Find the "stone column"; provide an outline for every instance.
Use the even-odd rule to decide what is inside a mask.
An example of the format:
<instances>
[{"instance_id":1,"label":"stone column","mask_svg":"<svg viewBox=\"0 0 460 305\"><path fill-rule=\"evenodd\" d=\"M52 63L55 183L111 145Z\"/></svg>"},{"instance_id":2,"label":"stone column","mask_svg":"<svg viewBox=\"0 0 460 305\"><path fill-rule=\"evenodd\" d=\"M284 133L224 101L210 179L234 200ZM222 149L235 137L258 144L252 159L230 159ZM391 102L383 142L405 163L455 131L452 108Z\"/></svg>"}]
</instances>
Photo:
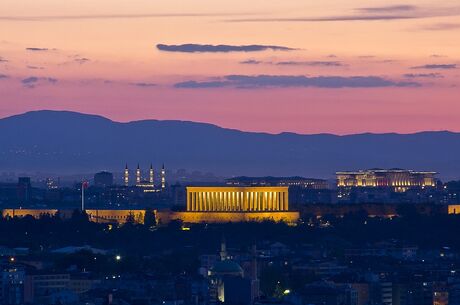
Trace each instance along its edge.
<instances>
[{"instance_id":1,"label":"stone column","mask_svg":"<svg viewBox=\"0 0 460 305\"><path fill-rule=\"evenodd\" d=\"M278 211L280 210L280 199L279 192L275 192L275 210Z\"/></svg>"},{"instance_id":2,"label":"stone column","mask_svg":"<svg viewBox=\"0 0 460 305\"><path fill-rule=\"evenodd\" d=\"M196 197L194 192L190 192L190 201L191 199L190 206L190 211L195 211L196 207L195 208L196 200L195 202Z\"/></svg>"},{"instance_id":3,"label":"stone column","mask_svg":"<svg viewBox=\"0 0 460 305\"><path fill-rule=\"evenodd\" d=\"M263 196L263 192L258 192L258 199L256 211L260 211L262 210Z\"/></svg>"},{"instance_id":4,"label":"stone column","mask_svg":"<svg viewBox=\"0 0 460 305\"><path fill-rule=\"evenodd\" d=\"M277 194L278 200L278 211L282 211L283 209L282 202L283 202L282 200L283 198L282 194L283 196L282 192L278 192Z\"/></svg>"},{"instance_id":5,"label":"stone column","mask_svg":"<svg viewBox=\"0 0 460 305\"><path fill-rule=\"evenodd\" d=\"M198 192L194 192L193 195L193 204L192 209L195 211L197 211L199 200L199 194Z\"/></svg>"},{"instance_id":6,"label":"stone column","mask_svg":"<svg viewBox=\"0 0 460 305\"><path fill-rule=\"evenodd\" d=\"M274 191L270 192L270 210L273 211L274 209L274 192L272 192Z\"/></svg>"},{"instance_id":7,"label":"stone column","mask_svg":"<svg viewBox=\"0 0 460 305\"><path fill-rule=\"evenodd\" d=\"M285 204L284 197L284 192L283 192L278 193L280 194L280 210L283 211L285 210L284 205Z\"/></svg>"},{"instance_id":8,"label":"stone column","mask_svg":"<svg viewBox=\"0 0 460 305\"><path fill-rule=\"evenodd\" d=\"M229 211L233 211L233 207L235 200L235 193L232 191L229 195Z\"/></svg>"},{"instance_id":9,"label":"stone column","mask_svg":"<svg viewBox=\"0 0 460 305\"><path fill-rule=\"evenodd\" d=\"M263 193L262 209L264 211L268 210L267 209L267 201L268 193L266 192Z\"/></svg>"},{"instance_id":10,"label":"stone column","mask_svg":"<svg viewBox=\"0 0 460 305\"><path fill-rule=\"evenodd\" d=\"M215 192L211 192L210 194L211 200L211 211L215 211L216 209L216 202L215 197L216 193Z\"/></svg>"},{"instance_id":11,"label":"stone column","mask_svg":"<svg viewBox=\"0 0 460 305\"><path fill-rule=\"evenodd\" d=\"M288 197L288 193L286 190L284 193L284 208L287 212L289 210Z\"/></svg>"},{"instance_id":12,"label":"stone column","mask_svg":"<svg viewBox=\"0 0 460 305\"><path fill-rule=\"evenodd\" d=\"M205 200L206 192L200 192L200 201L199 210L201 211L205 210L204 209Z\"/></svg>"}]
</instances>

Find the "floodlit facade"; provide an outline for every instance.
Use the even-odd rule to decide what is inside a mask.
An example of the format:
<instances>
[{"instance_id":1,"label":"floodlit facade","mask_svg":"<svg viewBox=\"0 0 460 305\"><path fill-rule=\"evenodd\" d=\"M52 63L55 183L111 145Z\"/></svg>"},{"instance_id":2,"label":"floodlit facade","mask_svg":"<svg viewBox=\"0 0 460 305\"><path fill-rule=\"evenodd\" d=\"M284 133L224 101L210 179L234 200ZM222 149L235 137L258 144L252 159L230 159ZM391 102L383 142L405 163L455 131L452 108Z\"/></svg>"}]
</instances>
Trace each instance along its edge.
<instances>
[{"instance_id":1,"label":"floodlit facade","mask_svg":"<svg viewBox=\"0 0 460 305\"><path fill-rule=\"evenodd\" d=\"M143 224L146 210L129 210L107 209L86 209L85 211L88 216L88 219L93 222L106 223L126 223L130 218L135 223ZM17 217L21 218L27 216L31 216L35 218L39 218L46 215L50 216L54 216L58 213L61 218L66 219L71 218L75 210L69 209L2 209L2 216L6 218L9 217Z\"/></svg>"},{"instance_id":2,"label":"floodlit facade","mask_svg":"<svg viewBox=\"0 0 460 305\"><path fill-rule=\"evenodd\" d=\"M234 222L243 222L248 221L255 222L269 220L278 222L297 223L299 216L299 212L289 211L288 187L187 187L187 212L177 212L172 216L188 223L211 222L217 223Z\"/></svg>"},{"instance_id":3,"label":"floodlit facade","mask_svg":"<svg viewBox=\"0 0 460 305\"><path fill-rule=\"evenodd\" d=\"M289 207L288 192L288 187L187 187L187 211L194 212L256 212L279 211L288 211Z\"/></svg>"},{"instance_id":4,"label":"floodlit facade","mask_svg":"<svg viewBox=\"0 0 460 305\"><path fill-rule=\"evenodd\" d=\"M187 187L187 202L186 211L172 211L168 210L154 211L155 219L163 224L176 220L186 223L216 223L239 222L258 222L267 220L295 224L299 218L299 213L295 211L289 211L288 187ZM91 209L85 209L90 221L104 223L125 223L131 221L143 224L146 210ZM70 209L3 209L3 217L23 217L28 215L38 218L44 215L54 215L58 212L61 218L70 218L74 211Z\"/></svg>"},{"instance_id":5,"label":"floodlit facade","mask_svg":"<svg viewBox=\"0 0 460 305\"><path fill-rule=\"evenodd\" d=\"M398 169L383 170L381 169L373 169L369 170L362 170L354 172L336 172L337 180L337 187L392 187L398 190L405 190L414 187L434 187L436 184L436 177L435 179L436 172L424 171L417 171Z\"/></svg>"},{"instance_id":6,"label":"floodlit facade","mask_svg":"<svg viewBox=\"0 0 460 305\"><path fill-rule=\"evenodd\" d=\"M260 186L281 186L296 187L304 189L312 189L321 190L329 188L328 181L323 179L306 178L302 177L295 176L291 177L274 177L270 176L262 177L253 177L242 176L226 179L226 184L229 186L253 186L251 187Z\"/></svg>"}]
</instances>

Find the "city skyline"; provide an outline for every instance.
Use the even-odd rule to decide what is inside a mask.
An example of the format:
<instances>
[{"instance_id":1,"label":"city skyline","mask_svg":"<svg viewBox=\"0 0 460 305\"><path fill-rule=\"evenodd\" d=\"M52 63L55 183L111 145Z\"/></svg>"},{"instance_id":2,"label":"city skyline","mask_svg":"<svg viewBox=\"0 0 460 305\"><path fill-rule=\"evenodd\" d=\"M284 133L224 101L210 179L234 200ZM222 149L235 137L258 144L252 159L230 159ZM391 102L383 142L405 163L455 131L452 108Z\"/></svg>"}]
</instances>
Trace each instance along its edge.
<instances>
[{"instance_id":1,"label":"city skyline","mask_svg":"<svg viewBox=\"0 0 460 305\"><path fill-rule=\"evenodd\" d=\"M429 130L460 131L456 114L460 109L457 99L460 88L459 57L460 45L455 38L460 31L460 7L456 1L373 1L352 0L344 2L331 0L310 4L295 0L281 3L274 1L217 3L207 0L190 2L174 1L150 3L144 0L130 6L122 1L74 2L42 1L38 4L28 0L21 4L11 0L1 2L0 31L0 89L2 93L0 118L40 109L68 110L101 115L120 122L147 119L196 121L247 131L278 133L286 131L304 134L329 133L342 135L367 132L382 133L387 132L410 133Z\"/></svg>"},{"instance_id":2,"label":"city skyline","mask_svg":"<svg viewBox=\"0 0 460 305\"><path fill-rule=\"evenodd\" d=\"M460 0L407 0L255 0L251 1L179 0L20 0L1 0L0 9L0 305L460 305L460 102Z\"/></svg>"}]
</instances>

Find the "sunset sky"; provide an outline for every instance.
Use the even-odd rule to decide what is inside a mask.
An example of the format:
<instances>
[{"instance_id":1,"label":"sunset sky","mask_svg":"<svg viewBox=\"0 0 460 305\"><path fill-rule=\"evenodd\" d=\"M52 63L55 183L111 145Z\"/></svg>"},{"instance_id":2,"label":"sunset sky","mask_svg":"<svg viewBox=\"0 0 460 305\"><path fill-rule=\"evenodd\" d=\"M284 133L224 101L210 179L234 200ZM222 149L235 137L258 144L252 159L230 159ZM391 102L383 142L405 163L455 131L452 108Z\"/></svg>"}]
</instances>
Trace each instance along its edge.
<instances>
[{"instance_id":1,"label":"sunset sky","mask_svg":"<svg viewBox=\"0 0 460 305\"><path fill-rule=\"evenodd\" d=\"M349 134L367 132L391 132L408 133L426 130L460 131L460 1L323 0L319 1L289 0L218 1L214 0L139 0L135 1L105 0L1 0L0 5L0 117L41 109L69 110L102 115L117 121L127 121L143 119L168 119L206 122L247 131Z\"/></svg>"}]
</instances>

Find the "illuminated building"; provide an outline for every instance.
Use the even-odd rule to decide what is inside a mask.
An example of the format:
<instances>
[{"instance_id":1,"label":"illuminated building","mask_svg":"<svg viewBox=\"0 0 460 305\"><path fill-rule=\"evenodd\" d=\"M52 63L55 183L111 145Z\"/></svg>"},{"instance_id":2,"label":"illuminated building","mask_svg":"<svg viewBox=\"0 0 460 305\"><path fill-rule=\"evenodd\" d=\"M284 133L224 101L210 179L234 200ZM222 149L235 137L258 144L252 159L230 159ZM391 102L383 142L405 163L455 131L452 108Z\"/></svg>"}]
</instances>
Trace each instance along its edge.
<instances>
[{"instance_id":1,"label":"illuminated building","mask_svg":"<svg viewBox=\"0 0 460 305\"><path fill-rule=\"evenodd\" d=\"M240 176L226 179L226 185L231 186L237 186L241 187L246 186L285 186L289 187L289 200L293 203L295 208L297 208L308 204L320 202L332 202L334 193L330 190L328 181L323 179L306 178L297 176L287 177L274 177L270 176L258 177L254 177Z\"/></svg>"},{"instance_id":2,"label":"illuminated building","mask_svg":"<svg viewBox=\"0 0 460 305\"><path fill-rule=\"evenodd\" d=\"M289 209L288 191L288 187L187 187L187 211L192 212L246 212L286 211Z\"/></svg>"},{"instance_id":3,"label":"illuminated building","mask_svg":"<svg viewBox=\"0 0 460 305\"><path fill-rule=\"evenodd\" d=\"M155 188L155 171L151 163L148 173L148 178L143 179L142 175L142 171L140 167L139 162L135 171L135 186L138 187L143 188L145 192L155 192L159 190ZM164 164L160 172L161 177L161 189L166 189L166 177ZM125 187L129 187L129 172L127 164L124 173L124 183Z\"/></svg>"},{"instance_id":4,"label":"illuminated building","mask_svg":"<svg viewBox=\"0 0 460 305\"><path fill-rule=\"evenodd\" d=\"M456 214L454 215L460 214L460 205L448 205L448 214Z\"/></svg>"},{"instance_id":5,"label":"illuminated building","mask_svg":"<svg viewBox=\"0 0 460 305\"><path fill-rule=\"evenodd\" d=\"M155 171L151 163L148 173L148 178L142 179L142 171L140 166L138 162L135 174L136 176L136 182L135 186L142 189L144 193L152 193L157 192L160 190L155 188ZM164 189L166 186L166 177L164 168L164 164L161 173L161 189ZM125 188L129 186L129 174L128 167L126 164L124 180L125 184Z\"/></svg>"},{"instance_id":6,"label":"illuminated building","mask_svg":"<svg viewBox=\"0 0 460 305\"><path fill-rule=\"evenodd\" d=\"M152 163L150 166L149 175L149 180L150 184L154 187L154 171Z\"/></svg>"},{"instance_id":7,"label":"illuminated building","mask_svg":"<svg viewBox=\"0 0 460 305\"><path fill-rule=\"evenodd\" d=\"M126 187L129 186L129 172L128 165L126 164L124 172L124 184Z\"/></svg>"},{"instance_id":8,"label":"illuminated building","mask_svg":"<svg viewBox=\"0 0 460 305\"><path fill-rule=\"evenodd\" d=\"M166 177L164 164L162 165L161 174L161 188L164 189L165 189L166 185Z\"/></svg>"},{"instance_id":9,"label":"illuminated building","mask_svg":"<svg viewBox=\"0 0 460 305\"><path fill-rule=\"evenodd\" d=\"M54 190L58 189L59 185L60 184L55 181L55 180L51 178L47 178L46 181L46 186L47 190Z\"/></svg>"},{"instance_id":10,"label":"illuminated building","mask_svg":"<svg viewBox=\"0 0 460 305\"><path fill-rule=\"evenodd\" d=\"M261 221L265 220L282 221L292 223L297 222L299 216L298 212L289 211L288 187L187 187L187 199L186 212L175 212L176 216L184 222L194 223L205 222L228 222Z\"/></svg>"},{"instance_id":11,"label":"illuminated building","mask_svg":"<svg viewBox=\"0 0 460 305\"><path fill-rule=\"evenodd\" d=\"M132 221L135 223L143 224L146 210L132 210L100 209L84 209L90 221L102 223L125 223L128 221ZM51 216L56 215L59 211L59 216L63 219L70 219L75 211L71 209L59 209L61 210L53 209L5 209L1 211L4 218L11 217L17 217L21 218L27 216L31 216L35 218L39 218L45 215L49 215Z\"/></svg>"},{"instance_id":12,"label":"illuminated building","mask_svg":"<svg viewBox=\"0 0 460 305\"><path fill-rule=\"evenodd\" d=\"M0 270L0 304L24 304L24 291L25 271L22 267L11 265L13 266L3 266Z\"/></svg>"},{"instance_id":13,"label":"illuminated building","mask_svg":"<svg viewBox=\"0 0 460 305\"><path fill-rule=\"evenodd\" d=\"M155 190L154 179L154 172L153 167L151 164L149 171L149 179L147 180L142 180L141 177L139 165L138 164L138 168L136 172L136 186L137 188L141 188L144 193L151 193L160 191L156 189Z\"/></svg>"},{"instance_id":14,"label":"illuminated building","mask_svg":"<svg viewBox=\"0 0 460 305\"><path fill-rule=\"evenodd\" d=\"M388 187L392 188L396 191L404 192L410 188L417 188L434 187L436 184L435 174L436 176L436 172L404 170L402 169L392 169L388 170L378 169L372 169L368 170L362 170L355 172L336 172L337 180L337 187Z\"/></svg>"},{"instance_id":15,"label":"illuminated building","mask_svg":"<svg viewBox=\"0 0 460 305\"><path fill-rule=\"evenodd\" d=\"M140 183L136 184L136 187L142 189L142 192L146 193L150 193L159 192L159 190L154 188L154 184L153 186L149 181L141 181Z\"/></svg>"},{"instance_id":16,"label":"illuminated building","mask_svg":"<svg viewBox=\"0 0 460 305\"><path fill-rule=\"evenodd\" d=\"M328 189L329 187L327 180L319 179L307 178L295 176L296 177L273 177L269 176L263 177L252 177L240 176L242 177L237 177L226 179L226 184L230 186L279 186L298 187L304 189L314 189L319 190L324 189Z\"/></svg>"},{"instance_id":17,"label":"illuminated building","mask_svg":"<svg viewBox=\"0 0 460 305\"><path fill-rule=\"evenodd\" d=\"M139 163L136 170L136 184L140 184L141 180L141 171L139 165Z\"/></svg>"},{"instance_id":18,"label":"illuminated building","mask_svg":"<svg viewBox=\"0 0 460 305\"><path fill-rule=\"evenodd\" d=\"M295 211L289 211L288 187L187 187L187 210L182 212L166 210L160 211L154 211L156 219L165 224L173 220L180 220L185 223L216 223L239 222L258 222L267 220L295 224L299 218L299 213ZM97 222L120 223L131 221L143 224L146 210L84 209L91 221ZM72 217L73 210L41 209L3 209L3 217L22 217L29 215L38 218L45 214L54 215L59 211L60 218L68 218Z\"/></svg>"},{"instance_id":19,"label":"illuminated building","mask_svg":"<svg viewBox=\"0 0 460 305\"><path fill-rule=\"evenodd\" d=\"M210 289L210 296L213 301L225 302L226 291L225 286L225 280L229 278L243 278L244 272L240 265L231 259L228 255L226 249L226 245L225 240L222 240L221 247L220 256L220 260L215 263L210 270L209 274L211 282Z\"/></svg>"}]
</instances>

